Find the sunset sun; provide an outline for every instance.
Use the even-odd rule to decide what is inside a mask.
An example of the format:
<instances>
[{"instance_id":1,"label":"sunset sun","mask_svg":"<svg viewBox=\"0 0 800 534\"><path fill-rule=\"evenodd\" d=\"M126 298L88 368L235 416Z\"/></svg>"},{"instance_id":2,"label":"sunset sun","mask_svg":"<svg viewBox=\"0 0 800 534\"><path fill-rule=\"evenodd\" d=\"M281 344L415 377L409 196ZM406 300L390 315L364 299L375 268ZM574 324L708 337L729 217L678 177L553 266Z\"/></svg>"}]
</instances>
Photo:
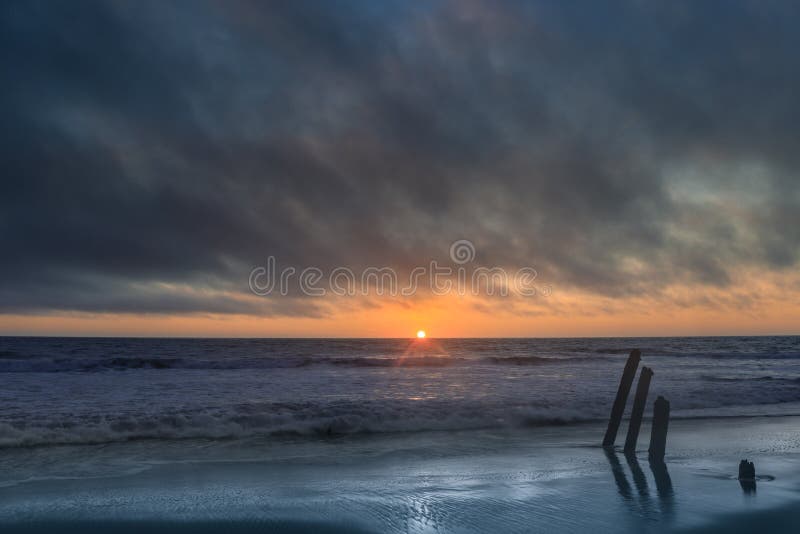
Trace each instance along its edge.
<instances>
[{"instance_id":1,"label":"sunset sun","mask_svg":"<svg viewBox=\"0 0 800 534\"><path fill-rule=\"evenodd\" d=\"M426 336L426 332L423 330L419 330L416 335L417 335L417 338L422 339L424 339Z\"/></svg>"}]
</instances>

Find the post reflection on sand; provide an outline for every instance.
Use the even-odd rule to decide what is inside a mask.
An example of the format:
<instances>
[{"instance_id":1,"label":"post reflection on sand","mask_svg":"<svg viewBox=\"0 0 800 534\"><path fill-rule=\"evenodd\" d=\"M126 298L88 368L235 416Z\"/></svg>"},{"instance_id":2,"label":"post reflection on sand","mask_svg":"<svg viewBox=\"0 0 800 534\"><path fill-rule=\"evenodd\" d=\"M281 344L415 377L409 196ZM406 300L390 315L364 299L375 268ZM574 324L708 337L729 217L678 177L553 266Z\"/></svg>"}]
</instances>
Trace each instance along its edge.
<instances>
[{"instance_id":1,"label":"post reflection on sand","mask_svg":"<svg viewBox=\"0 0 800 534\"><path fill-rule=\"evenodd\" d=\"M657 500L653 500L647 477L641 467L635 454L624 455L633 481L633 486L629 481L627 472L619 460L617 453L612 450L606 449L605 454L609 462L618 492L631 511L649 519L658 520L671 520L674 510L674 492L671 479L666 466L663 462L648 462L655 483Z\"/></svg>"}]
</instances>

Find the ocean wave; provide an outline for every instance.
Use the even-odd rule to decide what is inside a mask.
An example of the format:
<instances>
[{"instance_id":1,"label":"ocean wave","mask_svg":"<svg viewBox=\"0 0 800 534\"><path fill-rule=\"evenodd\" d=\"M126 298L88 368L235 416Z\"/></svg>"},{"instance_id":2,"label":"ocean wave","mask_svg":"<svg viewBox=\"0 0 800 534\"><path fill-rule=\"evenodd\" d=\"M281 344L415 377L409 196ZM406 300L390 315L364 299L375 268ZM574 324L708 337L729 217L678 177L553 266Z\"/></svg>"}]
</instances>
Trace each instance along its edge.
<instances>
[{"instance_id":1,"label":"ocean wave","mask_svg":"<svg viewBox=\"0 0 800 534\"><path fill-rule=\"evenodd\" d=\"M547 358L535 356L517 356L497 357L494 356L483 359L486 361L494 364L507 365L534 365L545 364L549 362L551 363L558 360L551 358Z\"/></svg>"},{"instance_id":2,"label":"ocean wave","mask_svg":"<svg viewBox=\"0 0 800 534\"><path fill-rule=\"evenodd\" d=\"M256 358L222 358L214 360L176 357L172 358L128 357L98 358L12 358L0 359L0 373L16 373L35 372L40 373L117 371L132 370L157 370L174 369L197 370L275 369L280 368L298 368L316 365L324 365L363 368L378 367L444 367L479 364L500 365L530 365L589 362L595 362L600 359L596 357L493 356L474 358L441 355L411 356L318 357Z\"/></svg>"},{"instance_id":3,"label":"ocean wave","mask_svg":"<svg viewBox=\"0 0 800 534\"><path fill-rule=\"evenodd\" d=\"M602 414L585 411L524 406L504 407L441 405L421 406L417 403L402 405L385 405L314 406L310 404L247 406L226 410L202 410L161 414L117 415L99 415L79 418L66 416L32 422L27 420L0 421L0 448L54 445L98 444L151 439L169 440L190 439L237 439L251 437L292 436L322 437L367 434L468 430L495 428L563 425L600 420Z\"/></svg>"},{"instance_id":4,"label":"ocean wave","mask_svg":"<svg viewBox=\"0 0 800 534\"><path fill-rule=\"evenodd\" d=\"M570 363L591 362L606 361L610 358L596 357L553 357L531 356L491 356L482 359L482 361L500 365L515 365L519 366L549 364Z\"/></svg>"},{"instance_id":5,"label":"ocean wave","mask_svg":"<svg viewBox=\"0 0 800 534\"><path fill-rule=\"evenodd\" d=\"M208 360L185 358L171 358L117 357L105 359L58 358L54 359L49 358L0 360L0 373L25 373L96 372L105 371L182 369L193 370L257 369L302 367L311 364L311 359L282 359L272 358L259 360L255 359L232 359Z\"/></svg>"},{"instance_id":6,"label":"ocean wave","mask_svg":"<svg viewBox=\"0 0 800 534\"><path fill-rule=\"evenodd\" d=\"M591 349L591 351L599 354L626 355L630 354L631 350L630 348L599 348L595 349ZM648 352L648 349L639 349L644 352Z\"/></svg>"},{"instance_id":7,"label":"ocean wave","mask_svg":"<svg viewBox=\"0 0 800 534\"><path fill-rule=\"evenodd\" d=\"M366 403L319 406L312 403L247 405L223 409L203 409L154 414L100 414L79 417L54 414L46 418L0 420L0 448L36 447L62 445L92 445L145 440L233 440L251 438L307 437L311 438L439 431L462 431L496 429L524 429L593 423L603 426L608 417L606 405L577 408L542 406L465 405L415 402L387 404ZM672 419L686 419L747 416L769 414L800 415L799 403L770 403L743 407L734 405L699 408L687 408L673 412ZM771 408L784 405L788 408L781 411Z\"/></svg>"},{"instance_id":8,"label":"ocean wave","mask_svg":"<svg viewBox=\"0 0 800 534\"><path fill-rule=\"evenodd\" d=\"M774 381L779 382L800 383L800 377L774 377L770 375L767 375L755 377L745 377L723 376L701 375L699 379L710 382L720 382L725 383L730 382L734 383L743 382L769 382Z\"/></svg>"},{"instance_id":9,"label":"ocean wave","mask_svg":"<svg viewBox=\"0 0 800 534\"><path fill-rule=\"evenodd\" d=\"M316 360L314 363L361 367L444 367L463 363L468 360L464 358L445 356L413 356L409 357L363 357L341 358L325 358Z\"/></svg>"},{"instance_id":10,"label":"ocean wave","mask_svg":"<svg viewBox=\"0 0 800 534\"><path fill-rule=\"evenodd\" d=\"M753 360L793 360L800 359L800 353L778 353L766 352L760 353L734 352L720 352L718 353L696 354L688 354L683 356L690 356L700 358L706 358L720 360L728 359Z\"/></svg>"},{"instance_id":11,"label":"ocean wave","mask_svg":"<svg viewBox=\"0 0 800 534\"><path fill-rule=\"evenodd\" d=\"M678 352L660 355L647 354L647 356L665 356L677 358L691 359L730 360L755 360L759 361L770 360L796 360L800 359L800 353L796 352L772 352L768 351L760 352L690 352Z\"/></svg>"}]
</instances>

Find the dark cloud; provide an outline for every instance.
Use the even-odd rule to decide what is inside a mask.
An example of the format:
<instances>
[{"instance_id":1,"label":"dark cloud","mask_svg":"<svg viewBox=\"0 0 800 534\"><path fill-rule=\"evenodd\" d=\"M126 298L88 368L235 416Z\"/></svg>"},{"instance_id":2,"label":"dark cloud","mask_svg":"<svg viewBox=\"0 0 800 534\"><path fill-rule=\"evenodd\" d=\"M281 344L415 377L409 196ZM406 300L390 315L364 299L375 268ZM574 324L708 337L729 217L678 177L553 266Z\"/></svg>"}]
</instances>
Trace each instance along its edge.
<instances>
[{"instance_id":1,"label":"dark cloud","mask_svg":"<svg viewBox=\"0 0 800 534\"><path fill-rule=\"evenodd\" d=\"M800 244L798 165L800 63L796 62L798 7L784 2L402 2L58 2L4 2L0 8L0 155L3 171L0 181L0 311L51 310L316 314L319 307L296 299L255 303L246 294L248 271L273 254L284 265L335 267L394 266L403 272L432 258L446 258L449 242L465 237L476 243L479 263L512 267L534 265L551 284L609 295L642 294L675 283L728 284L736 268L790 269L796 266Z\"/></svg>"}]
</instances>

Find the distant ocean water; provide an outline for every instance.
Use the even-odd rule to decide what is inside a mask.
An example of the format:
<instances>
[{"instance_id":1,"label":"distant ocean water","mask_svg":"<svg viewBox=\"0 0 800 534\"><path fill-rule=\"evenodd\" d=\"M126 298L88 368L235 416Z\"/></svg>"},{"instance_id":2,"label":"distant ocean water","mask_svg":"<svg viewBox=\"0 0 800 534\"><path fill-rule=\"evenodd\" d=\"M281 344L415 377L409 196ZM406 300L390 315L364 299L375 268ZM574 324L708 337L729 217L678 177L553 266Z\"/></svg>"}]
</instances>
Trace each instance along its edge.
<instances>
[{"instance_id":1,"label":"distant ocean water","mask_svg":"<svg viewBox=\"0 0 800 534\"><path fill-rule=\"evenodd\" d=\"M643 351L642 363L656 371L649 394L668 397L675 417L800 414L800 337L610 338L540 339L338 340L35 338L0 337L0 447L102 443L144 439L227 438L409 432L559 425L604 419L608 414L627 354L634 347Z\"/></svg>"}]
</instances>

